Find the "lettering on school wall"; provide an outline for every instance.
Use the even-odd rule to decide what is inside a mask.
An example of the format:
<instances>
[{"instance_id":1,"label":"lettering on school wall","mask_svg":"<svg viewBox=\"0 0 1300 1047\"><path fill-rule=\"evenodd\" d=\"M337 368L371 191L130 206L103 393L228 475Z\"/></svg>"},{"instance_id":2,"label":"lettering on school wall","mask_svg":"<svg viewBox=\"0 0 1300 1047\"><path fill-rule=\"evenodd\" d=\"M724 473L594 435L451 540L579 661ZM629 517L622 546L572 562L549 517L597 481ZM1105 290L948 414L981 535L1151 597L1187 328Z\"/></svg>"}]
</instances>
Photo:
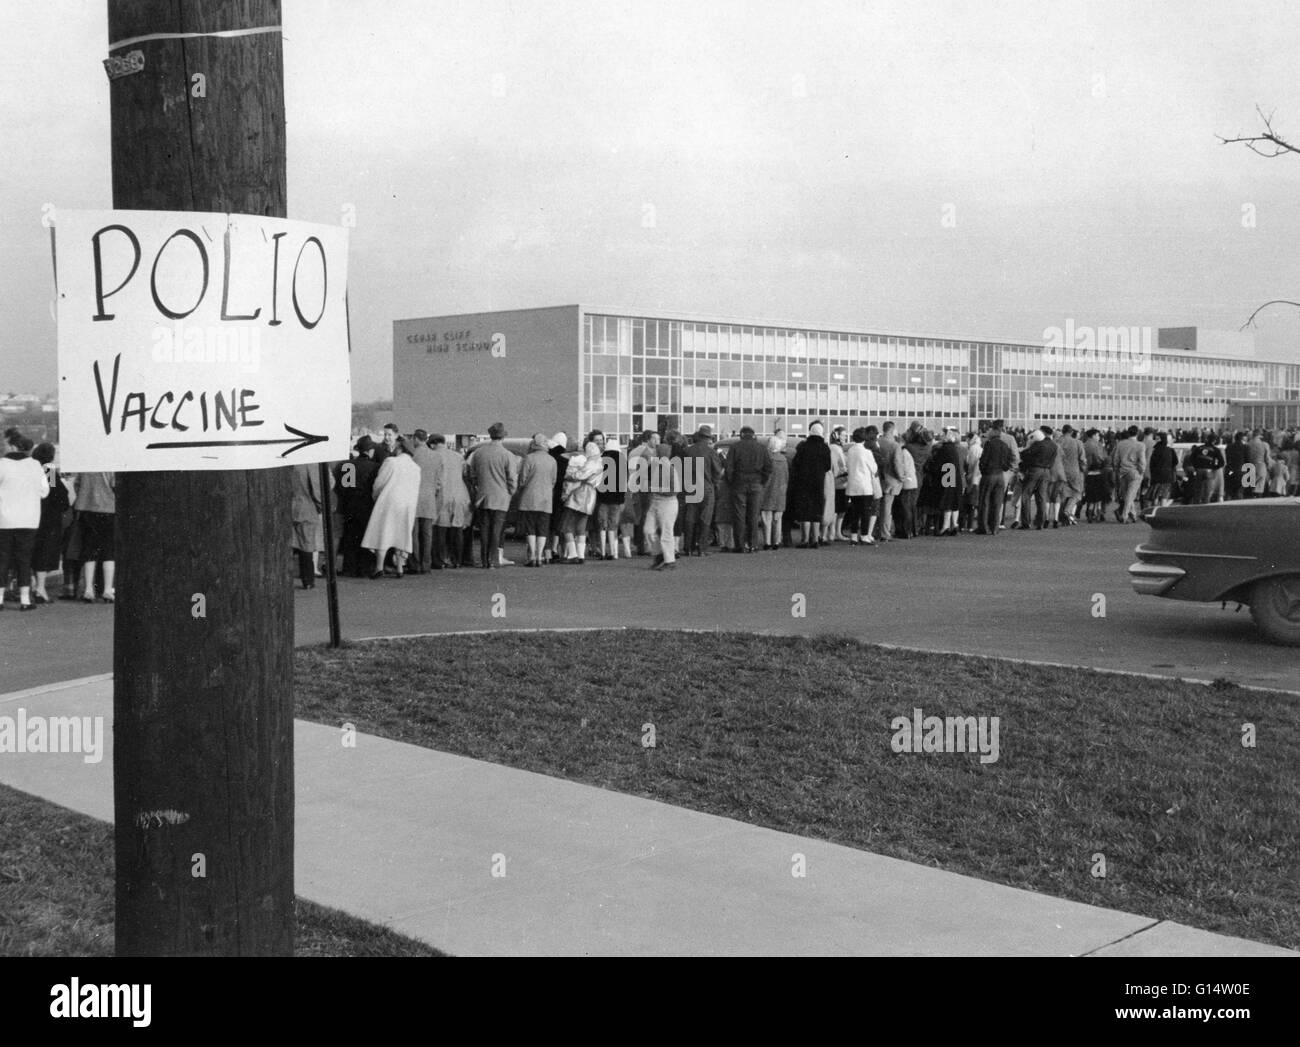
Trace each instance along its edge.
<instances>
[{"instance_id":1,"label":"lettering on school wall","mask_svg":"<svg viewBox=\"0 0 1300 1047\"><path fill-rule=\"evenodd\" d=\"M471 329L462 329L411 333L406 336L407 345L423 346L426 355L445 354L468 354L485 353L496 356L503 355L505 337L498 332L478 333Z\"/></svg>"}]
</instances>

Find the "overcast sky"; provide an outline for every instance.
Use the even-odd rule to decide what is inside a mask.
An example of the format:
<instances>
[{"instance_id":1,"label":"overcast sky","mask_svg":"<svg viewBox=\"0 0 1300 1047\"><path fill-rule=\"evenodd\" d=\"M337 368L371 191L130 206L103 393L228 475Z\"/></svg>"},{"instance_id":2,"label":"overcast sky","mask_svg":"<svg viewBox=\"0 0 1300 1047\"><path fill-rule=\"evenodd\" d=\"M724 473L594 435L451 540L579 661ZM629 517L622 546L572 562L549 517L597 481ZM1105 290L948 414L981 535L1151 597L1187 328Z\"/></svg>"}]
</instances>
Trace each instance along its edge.
<instances>
[{"instance_id":1,"label":"overcast sky","mask_svg":"<svg viewBox=\"0 0 1300 1047\"><path fill-rule=\"evenodd\" d=\"M1189 325L1234 330L1262 300L1300 297L1300 155L1267 161L1214 138L1255 129L1257 102L1300 140L1300 5L1278 0L1008 3L685 0L449 3L436 0L284 0L289 217L334 224L355 209L349 270L356 398L390 395L392 319L575 302L1039 341L1051 325ZM0 76L0 391L54 391L56 339L48 232L41 224L42 206L111 207L105 0L2 1L7 45ZM1262 323L1261 348L1291 357L1298 319L1275 309Z\"/></svg>"}]
</instances>

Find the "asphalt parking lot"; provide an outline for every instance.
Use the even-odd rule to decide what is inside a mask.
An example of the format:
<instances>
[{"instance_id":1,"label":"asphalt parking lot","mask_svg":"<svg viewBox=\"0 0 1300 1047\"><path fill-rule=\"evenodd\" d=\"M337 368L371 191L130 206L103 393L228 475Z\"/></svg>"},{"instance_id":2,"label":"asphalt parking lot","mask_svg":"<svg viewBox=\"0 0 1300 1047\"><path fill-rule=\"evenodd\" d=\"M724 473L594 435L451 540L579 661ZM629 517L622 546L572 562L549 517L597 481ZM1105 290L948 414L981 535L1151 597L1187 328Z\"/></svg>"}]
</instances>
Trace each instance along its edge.
<instances>
[{"instance_id":1,"label":"asphalt parking lot","mask_svg":"<svg viewBox=\"0 0 1300 1047\"><path fill-rule=\"evenodd\" d=\"M1204 679L1224 678L1243 684L1300 691L1300 651L1266 644L1256 635L1248 611L1139 596L1129 586L1127 571L1135 546L1148 532L1144 525L1103 524L1046 532L1004 532L998 537L923 538L876 548L839 546L686 559L672 572L649 572L647 558L528 570L518 566L492 571L465 569L379 581L340 579L341 622L345 638L463 630L629 626L729 630L779 634L838 633L868 642ZM30 615L0 615L0 692L112 671L112 607L56 602ZM296 641L316 645L329 640L324 584L297 594ZM510 544L506 553L523 563L522 545Z\"/></svg>"}]
</instances>

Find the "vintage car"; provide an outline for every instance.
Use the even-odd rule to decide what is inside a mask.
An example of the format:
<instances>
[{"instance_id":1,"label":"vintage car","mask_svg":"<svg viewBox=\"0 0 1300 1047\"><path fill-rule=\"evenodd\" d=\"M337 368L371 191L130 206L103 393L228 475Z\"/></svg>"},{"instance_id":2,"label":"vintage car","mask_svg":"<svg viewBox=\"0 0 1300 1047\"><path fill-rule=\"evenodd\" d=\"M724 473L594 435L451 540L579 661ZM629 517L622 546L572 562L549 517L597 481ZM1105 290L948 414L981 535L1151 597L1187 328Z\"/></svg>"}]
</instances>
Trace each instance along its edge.
<instances>
[{"instance_id":1,"label":"vintage car","mask_svg":"<svg viewBox=\"0 0 1300 1047\"><path fill-rule=\"evenodd\" d=\"M1184 600L1246 603L1260 632L1274 643L1300 646L1300 497L1253 499L1198 505L1160 507L1146 518L1152 530L1149 539L1135 549L1139 560L1128 568L1132 584L1137 593Z\"/></svg>"}]
</instances>

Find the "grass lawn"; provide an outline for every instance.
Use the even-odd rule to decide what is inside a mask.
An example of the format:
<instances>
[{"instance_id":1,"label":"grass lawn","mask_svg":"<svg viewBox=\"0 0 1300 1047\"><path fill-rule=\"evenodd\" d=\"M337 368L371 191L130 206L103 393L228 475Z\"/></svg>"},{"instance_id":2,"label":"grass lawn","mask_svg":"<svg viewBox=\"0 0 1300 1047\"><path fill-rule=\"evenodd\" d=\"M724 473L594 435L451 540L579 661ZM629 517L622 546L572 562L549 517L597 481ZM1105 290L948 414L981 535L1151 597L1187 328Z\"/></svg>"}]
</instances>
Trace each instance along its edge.
<instances>
[{"instance_id":1,"label":"grass lawn","mask_svg":"<svg viewBox=\"0 0 1300 1047\"><path fill-rule=\"evenodd\" d=\"M1293 948L1300 947L1300 703L1284 695L971 658L889 651L843 639L616 631L601 633L464 636L298 650L296 715L333 726L351 720L360 731L646 797L1049 894ZM971 753L895 753L891 720L918 707L927 715L999 717L999 759L985 764ZM1255 724L1255 747L1242 746L1245 723ZM643 747L643 724L654 724L655 747Z\"/></svg>"},{"instance_id":2,"label":"grass lawn","mask_svg":"<svg viewBox=\"0 0 1300 1047\"><path fill-rule=\"evenodd\" d=\"M112 826L0 785L0 956L113 956L114 842ZM297 899L296 956L435 956L441 954L426 945L338 911Z\"/></svg>"}]
</instances>

